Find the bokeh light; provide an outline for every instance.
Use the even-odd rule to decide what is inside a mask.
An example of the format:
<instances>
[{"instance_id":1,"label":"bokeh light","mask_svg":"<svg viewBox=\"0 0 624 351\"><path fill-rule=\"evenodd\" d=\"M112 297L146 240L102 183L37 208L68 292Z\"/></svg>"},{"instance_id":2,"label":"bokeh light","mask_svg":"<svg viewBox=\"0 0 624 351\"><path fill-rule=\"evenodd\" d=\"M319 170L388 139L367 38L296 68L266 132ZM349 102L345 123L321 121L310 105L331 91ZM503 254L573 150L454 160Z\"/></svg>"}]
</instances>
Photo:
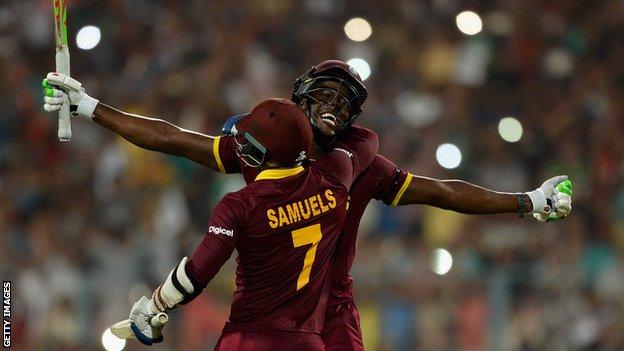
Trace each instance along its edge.
<instances>
[{"instance_id":1,"label":"bokeh light","mask_svg":"<svg viewBox=\"0 0 624 351\"><path fill-rule=\"evenodd\" d=\"M429 265L431 270L435 273L439 275L444 275L448 273L452 267L453 263L453 259L451 254L446 250L442 248L439 248L432 251L429 256Z\"/></svg>"},{"instance_id":2,"label":"bokeh light","mask_svg":"<svg viewBox=\"0 0 624 351\"><path fill-rule=\"evenodd\" d=\"M511 17L506 12L493 11L488 14L485 18L485 25L488 31L489 32L495 35L502 36L506 36L512 33L514 29L514 23Z\"/></svg>"},{"instance_id":3,"label":"bokeh light","mask_svg":"<svg viewBox=\"0 0 624 351\"><path fill-rule=\"evenodd\" d=\"M498 132L502 139L508 142L516 142L520 140L522 136L523 132L523 128L520 122L516 118L512 117L505 117L500 120L498 127Z\"/></svg>"},{"instance_id":4,"label":"bokeh light","mask_svg":"<svg viewBox=\"0 0 624 351\"><path fill-rule=\"evenodd\" d=\"M367 39L371 36L372 32L372 28L369 22L362 18L353 18L345 23L344 29L345 33L349 39L359 42Z\"/></svg>"},{"instance_id":5,"label":"bokeh light","mask_svg":"<svg viewBox=\"0 0 624 351\"><path fill-rule=\"evenodd\" d=\"M104 332L101 339L102 345L106 351L121 351L125 348L126 340L118 338L111 332L110 328L107 328Z\"/></svg>"},{"instance_id":6,"label":"bokeh light","mask_svg":"<svg viewBox=\"0 0 624 351\"><path fill-rule=\"evenodd\" d=\"M359 58L353 58L349 60L348 59L347 64L348 64L355 69L360 76L362 80L366 80L370 75L371 74L371 70L370 66L366 60Z\"/></svg>"},{"instance_id":7,"label":"bokeh light","mask_svg":"<svg viewBox=\"0 0 624 351\"><path fill-rule=\"evenodd\" d=\"M456 24L459 30L463 33L467 35L474 35L479 33L482 29L483 25L482 21L480 17L477 13L470 11L463 11L456 16Z\"/></svg>"},{"instance_id":8,"label":"bokeh light","mask_svg":"<svg viewBox=\"0 0 624 351\"><path fill-rule=\"evenodd\" d=\"M574 68L574 60L573 56L567 49L563 48L554 48L545 53L544 58L544 68L547 74L551 77L561 79L568 77L572 72Z\"/></svg>"},{"instance_id":9,"label":"bokeh light","mask_svg":"<svg viewBox=\"0 0 624 351\"><path fill-rule=\"evenodd\" d=\"M453 144L446 143L439 146L436 151L436 159L439 164L443 167L449 169L453 169L459 166L461 162L462 157L461 152L459 148Z\"/></svg>"},{"instance_id":10,"label":"bokeh light","mask_svg":"<svg viewBox=\"0 0 624 351\"><path fill-rule=\"evenodd\" d=\"M90 50L96 47L100 41L101 37L101 33L99 28L94 26L85 26L79 30L76 36L76 43L79 48L85 50Z\"/></svg>"}]
</instances>

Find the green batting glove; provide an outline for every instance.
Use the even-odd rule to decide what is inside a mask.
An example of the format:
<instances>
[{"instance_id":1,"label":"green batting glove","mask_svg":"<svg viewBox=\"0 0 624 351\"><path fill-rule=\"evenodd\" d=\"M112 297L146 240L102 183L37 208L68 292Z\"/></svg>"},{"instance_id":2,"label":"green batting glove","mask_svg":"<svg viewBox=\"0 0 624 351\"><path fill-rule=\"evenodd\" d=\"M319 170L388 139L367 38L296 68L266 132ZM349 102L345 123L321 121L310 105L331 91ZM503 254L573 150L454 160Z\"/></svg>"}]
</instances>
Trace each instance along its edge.
<instances>
[{"instance_id":1,"label":"green batting glove","mask_svg":"<svg viewBox=\"0 0 624 351\"><path fill-rule=\"evenodd\" d=\"M51 112L60 110L64 103L69 102L73 117L81 117L87 120L91 120L96 106L99 101L86 94L85 90L80 82L66 75L54 72L50 72L42 82L44 97L44 110Z\"/></svg>"},{"instance_id":2,"label":"green batting glove","mask_svg":"<svg viewBox=\"0 0 624 351\"><path fill-rule=\"evenodd\" d=\"M531 192L527 193L531 199L533 206L533 214L536 219L542 222L554 221L565 217L569 215L571 211L572 195L572 184L567 176L557 176L549 179L544 182L541 187Z\"/></svg>"}]
</instances>

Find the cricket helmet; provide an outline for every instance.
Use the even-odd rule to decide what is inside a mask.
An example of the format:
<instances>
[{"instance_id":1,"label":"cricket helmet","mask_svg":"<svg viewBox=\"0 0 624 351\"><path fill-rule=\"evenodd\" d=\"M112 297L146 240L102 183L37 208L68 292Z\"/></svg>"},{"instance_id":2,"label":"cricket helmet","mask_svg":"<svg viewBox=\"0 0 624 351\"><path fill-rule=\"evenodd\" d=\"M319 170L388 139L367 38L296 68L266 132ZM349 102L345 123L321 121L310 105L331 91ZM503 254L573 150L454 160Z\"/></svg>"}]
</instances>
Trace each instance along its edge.
<instances>
[{"instance_id":1,"label":"cricket helmet","mask_svg":"<svg viewBox=\"0 0 624 351\"><path fill-rule=\"evenodd\" d=\"M265 100L255 106L251 112L235 125L238 131L236 136L237 148L237 154L248 166L258 167L270 160L275 160L283 166L290 166L304 160L311 151L312 143L312 131L306 116L299 106L289 100L273 98Z\"/></svg>"},{"instance_id":2,"label":"cricket helmet","mask_svg":"<svg viewBox=\"0 0 624 351\"><path fill-rule=\"evenodd\" d=\"M340 96L347 100L350 110L348 120L344 121L342 131L352 125L362 111L362 107L367 97L368 93L361 78L354 68L345 62L338 60L326 60L312 67L294 82L293 91L291 99L295 103L300 105L305 101L310 102L314 100L311 94L320 89L320 83L327 81L333 81L338 83L348 91L347 96L341 96L344 95L336 90L336 97ZM314 137L318 144L319 139L324 137L318 132L318 126L311 115L310 120L314 129ZM334 142L335 138L330 138L324 141L325 144Z\"/></svg>"}]
</instances>

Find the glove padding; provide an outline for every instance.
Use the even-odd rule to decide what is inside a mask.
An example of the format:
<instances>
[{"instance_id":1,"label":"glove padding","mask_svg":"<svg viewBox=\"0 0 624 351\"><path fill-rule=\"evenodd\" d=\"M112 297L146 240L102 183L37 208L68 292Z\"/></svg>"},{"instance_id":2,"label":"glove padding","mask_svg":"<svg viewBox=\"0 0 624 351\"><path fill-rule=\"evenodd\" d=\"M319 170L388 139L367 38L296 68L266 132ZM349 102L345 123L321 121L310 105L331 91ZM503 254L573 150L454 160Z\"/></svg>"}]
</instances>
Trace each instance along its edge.
<instances>
[{"instance_id":1,"label":"glove padding","mask_svg":"<svg viewBox=\"0 0 624 351\"><path fill-rule=\"evenodd\" d=\"M134 338L146 345L150 345L163 341L162 329L168 320L167 314L162 312L158 312L153 303L147 297L143 296L140 300L136 302L133 306L128 319L118 322L110 327L112 333L116 336L122 339Z\"/></svg>"},{"instance_id":2,"label":"glove padding","mask_svg":"<svg viewBox=\"0 0 624 351\"><path fill-rule=\"evenodd\" d=\"M86 94L85 90L80 82L66 75L54 72L50 72L42 83L44 94L44 110L50 112L59 110L63 103L69 102L73 117L80 117L89 120L93 119L93 112L99 101Z\"/></svg>"},{"instance_id":3,"label":"glove padding","mask_svg":"<svg viewBox=\"0 0 624 351\"><path fill-rule=\"evenodd\" d=\"M533 206L533 215L538 221L547 222L557 220L565 217L569 215L571 211L572 197L572 184L567 176L563 175L550 178L543 183L541 187L527 194L531 199Z\"/></svg>"}]
</instances>

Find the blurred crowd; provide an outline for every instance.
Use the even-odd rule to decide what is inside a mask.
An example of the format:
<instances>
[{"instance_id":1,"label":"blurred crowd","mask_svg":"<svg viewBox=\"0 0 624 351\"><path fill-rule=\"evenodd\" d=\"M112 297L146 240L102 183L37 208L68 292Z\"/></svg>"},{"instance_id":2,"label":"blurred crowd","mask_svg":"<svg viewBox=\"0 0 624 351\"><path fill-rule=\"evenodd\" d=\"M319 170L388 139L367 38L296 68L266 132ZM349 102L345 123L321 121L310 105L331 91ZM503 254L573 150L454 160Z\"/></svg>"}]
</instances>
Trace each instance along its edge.
<instances>
[{"instance_id":1,"label":"blurred crowd","mask_svg":"<svg viewBox=\"0 0 624 351\"><path fill-rule=\"evenodd\" d=\"M551 175L568 174L575 185L572 216L547 225L513 215L467 216L423 206L391 207L371 202L361 225L353 274L367 350L624 350L624 51L624 1L591 1L325 0L234 0L226 1L70 0L71 70L93 97L126 111L164 119L183 127L214 135L228 116L250 110L261 98L289 96L294 79L314 64L326 59L360 57L370 63L369 97L358 123L376 130L380 137L380 153L415 174L441 178L459 178L500 191L530 191ZM0 202L0 277L13 283L13 343L16 350L102 350L100 338L107 326L127 317L132 303L163 280L170 269L200 241L212 208L224 193L244 186L240 175L222 176L186 160L139 149L96 124L74 119L72 141L61 144L56 137L56 115L43 112L40 81L54 66L53 25L49 0L7 0L0 2ZM232 259L196 301L173 312L162 350L211 350L228 315L235 274ZM374 34L364 42L349 41L343 30L344 22L357 15L370 21ZM457 29L455 15L466 8L479 13L484 21L481 34L466 36ZM103 34L99 45L89 52L76 48L73 35L82 25L97 25ZM436 148L443 143L454 143L462 151L462 163L455 169L443 169L435 159ZM521 121L524 132L520 142L506 143L497 132L498 121L508 115ZM431 250L441 247L452 253L453 265L448 275L436 275L430 268ZM141 349L135 341L126 350Z\"/></svg>"}]
</instances>

